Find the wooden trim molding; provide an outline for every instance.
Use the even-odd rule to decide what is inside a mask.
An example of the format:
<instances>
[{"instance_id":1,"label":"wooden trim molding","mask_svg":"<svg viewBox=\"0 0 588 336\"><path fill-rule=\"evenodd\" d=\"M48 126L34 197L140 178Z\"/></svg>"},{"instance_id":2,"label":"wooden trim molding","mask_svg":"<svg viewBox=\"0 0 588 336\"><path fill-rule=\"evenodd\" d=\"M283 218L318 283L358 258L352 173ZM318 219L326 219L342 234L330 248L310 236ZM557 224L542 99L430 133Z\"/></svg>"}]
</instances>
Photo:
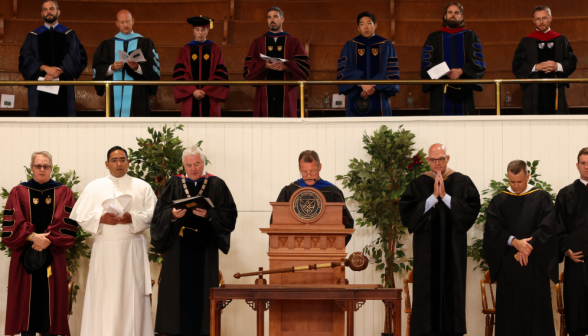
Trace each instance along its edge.
<instances>
[{"instance_id":1,"label":"wooden trim molding","mask_svg":"<svg viewBox=\"0 0 588 336\"><path fill-rule=\"evenodd\" d=\"M18 4L18 0L13 0L13 13L12 17L15 18L17 17Z\"/></svg>"},{"instance_id":2,"label":"wooden trim molding","mask_svg":"<svg viewBox=\"0 0 588 336\"><path fill-rule=\"evenodd\" d=\"M225 45L227 44L228 40L228 21L229 21L228 17L226 17L224 18L223 31L223 37L222 44Z\"/></svg>"},{"instance_id":3,"label":"wooden trim molding","mask_svg":"<svg viewBox=\"0 0 588 336\"><path fill-rule=\"evenodd\" d=\"M390 41L393 43L395 43L395 5L394 0L390 0L390 18L391 30Z\"/></svg>"},{"instance_id":4,"label":"wooden trim molding","mask_svg":"<svg viewBox=\"0 0 588 336\"><path fill-rule=\"evenodd\" d=\"M0 14L0 43L3 43L4 41L4 18L2 14Z\"/></svg>"}]
</instances>

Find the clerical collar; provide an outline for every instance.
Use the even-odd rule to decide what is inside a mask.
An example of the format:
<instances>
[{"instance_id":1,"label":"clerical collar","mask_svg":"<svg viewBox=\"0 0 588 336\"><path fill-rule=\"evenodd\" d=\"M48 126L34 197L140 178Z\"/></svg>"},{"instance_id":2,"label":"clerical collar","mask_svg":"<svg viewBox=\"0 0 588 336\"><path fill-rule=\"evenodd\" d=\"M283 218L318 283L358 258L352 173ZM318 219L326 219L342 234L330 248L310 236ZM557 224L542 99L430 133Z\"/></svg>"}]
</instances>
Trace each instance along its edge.
<instances>
[{"instance_id":1,"label":"clerical collar","mask_svg":"<svg viewBox=\"0 0 588 336\"><path fill-rule=\"evenodd\" d=\"M48 29L52 28L56 28L58 24L59 24L57 20L52 24L54 25L51 25L46 22L45 21L44 26Z\"/></svg>"},{"instance_id":2,"label":"clerical collar","mask_svg":"<svg viewBox=\"0 0 588 336\"><path fill-rule=\"evenodd\" d=\"M519 193L515 193L510 186L507 189L508 191L514 194L521 194L527 193L529 191L533 188L534 188L534 186L530 184L528 184L526 189L523 192Z\"/></svg>"},{"instance_id":3,"label":"clerical collar","mask_svg":"<svg viewBox=\"0 0 588 336\"><path fill-rule=\"evenodd\" d=\"M33 179L30 180L26 182L23 182L20 184L26 187L41 191L58 187L63 185L63 184L50 179L50 180L44 183L39 183Z\"/></svg>"},{"instance_id":4,"label":"clerical collar","mask_svg":"<svg viewBox=\"0 0 588 336\"><path fill-rule=\"evenodd\" d=\"M119 180L124 179L128 177L131 177L127 174L126 174L123 176L119 178L115 177L111 174L109 172L109 178L114 182L118 181Z\"/></svg>"}]
</instances>

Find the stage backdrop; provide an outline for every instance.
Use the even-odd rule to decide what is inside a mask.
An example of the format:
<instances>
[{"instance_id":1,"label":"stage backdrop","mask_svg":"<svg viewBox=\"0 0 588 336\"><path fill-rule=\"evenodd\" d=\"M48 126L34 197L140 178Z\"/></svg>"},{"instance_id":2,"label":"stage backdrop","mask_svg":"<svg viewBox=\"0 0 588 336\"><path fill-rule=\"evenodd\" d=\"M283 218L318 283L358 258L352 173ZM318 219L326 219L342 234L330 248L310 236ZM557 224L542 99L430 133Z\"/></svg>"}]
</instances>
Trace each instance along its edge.
<instances>
[{"instance_id":1,"label":"stage backdrop","mask_svg":"<svg viewBox=\"0 0 588 336\"><path fill-rule=\"evenodd\" d=\"M260 266L269 267L267 254L268 238L258 230L269 226L270 208L269 202L274 201L282 187L299 178L297 158L301 150L314 149L319 153L323 167L321 177L335 183L335 175L347 173L350 158L368 159L361 140L364 133L371 134L383 124L394 130L402 125L416 134L416 148L427 148L431 143L440 142L446 144L451 158L450 167L471 177L480 191L486 188L491 180L503 178L507 163L513 159L541 160L539 172L557 191L578 177L575 165L578 150L588 145L588 117L437 117L349 119L215 119L79 118L59 119L37 118L5 118L0 121L0 142L3 156L0 178L0 185L9 189L25 179L24 166L29 166L32 151L47 150L53 154L53 162L65 170L75 169L81 180L74 190L81 191L91 181L109 174L104 165L107 150L114 145L137 149L136 137L147 137L147 127L160 128L164 125L186 125L185 130L176 132L187 146L204 139L202 148L212 163L206 170L224 179L231 191L240 212L229 255L221 255L220 267L228 284L252 284L253 278L233 279L233 273L255 271ZM473 271L474 263L469 259L467 278L467 327L470 335L484 336L484 317L481 313L481 296L479 282L483 275L481 271ZM255 312L242 301L232 301L223 314L223 335L255 335ZM356 335L379 335L383 330L383 308L381 303L369 301L356 314ZM81 288L69 321L73 336L79 336L89 260L84 260L75 281ZM9 260L3 253L0 257L0 334L4 332ZM356 227L356 232L346 249L348 253L359 251L377 236L372 229ZM347 270L347 279L356 284L380 283L380 274L371 265L366 271L357 273ZM407 236L405 243L407 256L412 256L412 236ZM482 236L481 229L475 228L468 233L469 238ZM159 265L152 264L152 279L158 279ZM157 284L153 296L153 312L157 304ZM356 218L357 204L347 202ZM402 286L403 275L395 278L397 286ZM406 314L403 313L403 331L406 326ZM556 331L560 324L556 314Z\"/></svg>"}]
</instances>

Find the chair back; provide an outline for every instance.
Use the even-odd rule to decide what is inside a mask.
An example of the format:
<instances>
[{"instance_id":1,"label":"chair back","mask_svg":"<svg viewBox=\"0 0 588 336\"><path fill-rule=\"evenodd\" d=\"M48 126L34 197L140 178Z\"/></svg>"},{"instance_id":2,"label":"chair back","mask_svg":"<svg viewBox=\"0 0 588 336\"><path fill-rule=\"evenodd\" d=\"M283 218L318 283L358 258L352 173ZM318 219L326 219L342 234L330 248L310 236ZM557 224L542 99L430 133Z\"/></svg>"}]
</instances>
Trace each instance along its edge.
<instances>
[{"instance_id":1,"label":"chair back","mask_svg":"<svg viewBox=\"0 0 588 336\"><path fill-rule=\"evenodd\" d=\"M563 287L564 278L564 274L565 270L562 270L559 277L559 282L556 286L557 304L557 310L559 314L564 314L564 307L562 291Z\"/></svg>"},{"instance_id":2,"label":"chair back","mask_svg":"<svg viewBox=\"0 0 588 336\"><path fill-rule=\"evenodd\" d=\"M480 281L481 285L482 303L482 313L487 314L494 314L495 312L496 303L491 280L490 273L489 271L485 271L484 278ZM486 285L488 285L492 304L491 308L488 304L486 288Z\"/></svg>"}]
</instances>

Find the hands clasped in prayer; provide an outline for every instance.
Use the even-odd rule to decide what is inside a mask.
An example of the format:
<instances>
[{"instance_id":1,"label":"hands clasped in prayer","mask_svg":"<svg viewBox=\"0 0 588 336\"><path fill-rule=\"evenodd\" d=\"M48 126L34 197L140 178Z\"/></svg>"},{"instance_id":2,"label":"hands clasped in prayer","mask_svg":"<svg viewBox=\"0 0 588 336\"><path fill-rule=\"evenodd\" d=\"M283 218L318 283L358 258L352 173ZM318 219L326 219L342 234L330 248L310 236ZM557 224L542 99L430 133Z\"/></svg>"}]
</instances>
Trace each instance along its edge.
<instances>
[{"instance_id":1,"label":"hands clasped in prayer","mask_svg":"<svg viewBox=\"0 0 588 336\"><path fill-rule=\"evenodd\" d=\"M289 67L282 62L278 62L272 63L268 61L266 61L265 66L266 69L278 71L288 71Z\"/></svg>"},{"instance_id":2,"label":"hands clasped in prayer","mask_svg":"<svg viewBox=\"0 0 588 336\"><path fill-rule=\"evenodd\" d=\"M442 173L440 171L436 173L433 195L437 198L442 197L440 198L444 198L446 195L443 177Z\"/></svg>"},{"instance_id":3,"label":"hands clasped in prayer","mask_svg":"<svg viewBox=\"0 0 588 336\"><path fill-rule=\"evenodd\" d=\"M132 222L132 218L131 216L127 211L123 216L119 217L118 215L111 213L106 213L101 216L100 222L106 224L110 225L125 224L131 224Z\"/></svg>"},{"instance_id":4,"label":"hands clasped in prayer","mask_svg":"<svg viewBox=\"0 0 588 336\"><path fill-rule=\"evenodd\" d=\"M186 209L178 210L174 208L173 210L172 208L172 218L175 219L181 218L185 216L187 212L187 210ZM197 209L192 211L193 214L200 217L204 218L208 218L207 210L203 209Z\"/></svg>"},{"instance_id":5,"label":"hands clasped in prayer","mask_svg":"<svg viewBox=\"0 0 588 336\"><path fill-rule=\"evenodd\" d=\"M40 70L46 72L46 76L44 77L45 81L50 81L54 79L59 77L63 72L62 68L57 67L42 65L44 66L41 66Z\"/></svg>"},{"instance_id":6,"label":"hands clasped in prayer","mask_svg":"<svg viewBox=\"0 0 588 336\"><path fill-rule=\"evenodd\" d=\"M556 72L558 68L558 63L554 61L546 61L536 65L535 69L538 71L543 71L546 73L552 72Z\"/></svg>"},{"instance_id":7,"label":"hands clasped in prayer","mask_svg":"<svg viewBox=\"0 0 588 336\"><path fill-rule=\"evenodd\" d=\"M361 85L361 87L363 90L360 95L362 98L366 99L370 96L374 94L376 90L375 89L375 85Z\"/></svg>"},{"instance_id":8,"label":"hands clasped in prayer","mask_svg":"<svg viewBox=\"0 0 588 336\"><path fill-rule=\"evenodd\" d=\"M206 95L206 93L204 91L200 90L195 90L193 93L194 98L198 100L199 100L203 99Z\"/></svg>"}]
</instances>

